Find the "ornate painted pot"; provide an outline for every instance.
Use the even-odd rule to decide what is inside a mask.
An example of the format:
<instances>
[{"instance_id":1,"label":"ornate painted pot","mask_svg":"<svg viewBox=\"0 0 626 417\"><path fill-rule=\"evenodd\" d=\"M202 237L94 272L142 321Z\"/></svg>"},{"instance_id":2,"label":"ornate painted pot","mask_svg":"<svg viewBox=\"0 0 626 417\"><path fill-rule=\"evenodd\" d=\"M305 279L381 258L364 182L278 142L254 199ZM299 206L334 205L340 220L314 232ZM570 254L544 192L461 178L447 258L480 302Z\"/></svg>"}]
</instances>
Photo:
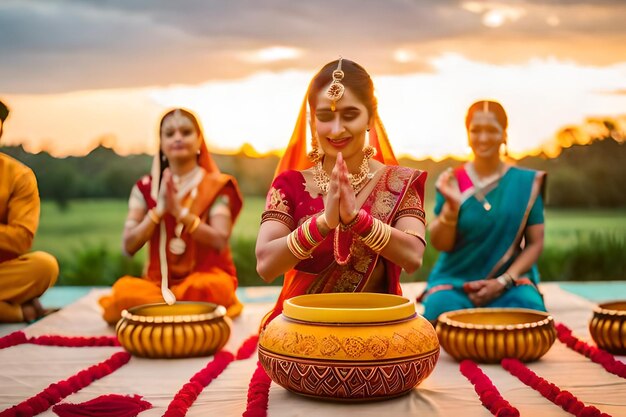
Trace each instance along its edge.
<instances>
[{"instance_id":1,"label":"ornate painted pot","mask_svg":"<svg viewBox=\"0 0 626 417\"><path fill-rule=\"evenodd\" d=\"M547 313L530 309L514 308L474 308L447 312L440 316L436 327L440 342L445 351L458 361L469 359L483 363L498 363L504 358L516 358L525 362L537 360L549 350L556 338L556 334L553 318Z\"/></svg>"},{"instance_id":2,"label":"ornate painted pot","mask_svg":"<svg viewBox=\"0 0 626 417\"><path fill-rule=\"evenodd\" d=\"M401 395L410 391L432 372L439 356L439 344L434 328L427 320L416 314L414 303L403 297L385 294L361 293L332 293L298 296L285 301L283 313L267 325L260 335L259 344L259 360L272 380L287 389L296 393L319 398L338 400L377 400Z\"/></svg>"},{"instance_id":3,"label":"ornate painted pot","mask_svg":"<svg viewBox=\"0 0 626 417\"><path fill-rule=\"evenodd\" d=\"M197 302L177 302L171 306L164 303L158 304L141 305L122 312L122 318L116 325L117 337L123 347L133 355L151 358L181 358L211 355L224 346L230 337L230 326L225 307L211 303Z\"/></svg>"},{"instance_id":4,"label":"ornate painted pot","mask_svg":"<svg viewBox=\"0 0 626 417\"><path fill-rule=\"evenodd\" d=\"M598 305L594 310L593 316L589 324L589 330L592 337L598 347L611 353L618 355L626 355L626 301L614 301Z\"/></svg>"}]
</instances>

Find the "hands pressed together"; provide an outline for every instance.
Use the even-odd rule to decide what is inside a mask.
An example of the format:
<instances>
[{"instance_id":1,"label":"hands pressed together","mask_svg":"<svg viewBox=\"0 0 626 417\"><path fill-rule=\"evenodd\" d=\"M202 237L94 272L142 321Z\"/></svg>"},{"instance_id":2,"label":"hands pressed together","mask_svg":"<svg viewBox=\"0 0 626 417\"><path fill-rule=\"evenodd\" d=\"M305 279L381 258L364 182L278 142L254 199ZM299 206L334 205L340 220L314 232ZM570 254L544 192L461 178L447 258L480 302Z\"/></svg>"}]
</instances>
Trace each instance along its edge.
<instances>
[{"instance_id":1,"label":"hands pressed together","mask_svg":"<svg viewBox=\"0 0 626 417\"><path fill-rule=\"evenodd\" d=\"M183 207L181 202L177 195L178 190L173 178L173 176L169 168L166 168L163 173L162 180L163 185L160 190L157 205L157 210L160 212L161 216L166 213L171 214L174 218L179 219L181 216Z\"/></svg>"},{"instance_id":2,"label":"hands pressed together","mask_svg":"<svg viewBox=\"0 0 626 417\"><path fill-rule=\"evenodd\" d=\"M329 229L334 229L341 223L348 224L355 218L358 212L356 205L356 194L351 184L348 176L349 172L346 164L340 151L339 152L330 177L330 181L327 195L325 201L325 209L323 217Z\"/></svg>"}]
</instances>

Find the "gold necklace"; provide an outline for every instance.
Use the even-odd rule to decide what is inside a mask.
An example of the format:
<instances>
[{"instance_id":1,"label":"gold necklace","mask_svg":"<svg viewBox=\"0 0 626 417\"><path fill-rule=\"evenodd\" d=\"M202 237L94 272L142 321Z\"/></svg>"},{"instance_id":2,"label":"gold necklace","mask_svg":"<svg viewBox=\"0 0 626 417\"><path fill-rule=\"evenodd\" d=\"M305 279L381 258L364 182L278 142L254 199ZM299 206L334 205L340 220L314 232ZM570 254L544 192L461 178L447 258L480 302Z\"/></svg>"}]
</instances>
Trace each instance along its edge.
<instances>
[{"instance_id":1,"label":"gold necklace","mask_svg":"<svg viewBox=\"0 0 626 417\"><path fill-rule=\"evenodd\" d=\"M356 174L348 174L348 178L353 189L357 193L362 189L369 179L373 178L373 174L370 173L369 162L370 157L364 156L364 157L359 167L359 172ZM323 160L319 160L313 169L313 178L320 191L324 194L328 192L330 180L329 176L322 166Z\"/></svg>"}]
</instances>

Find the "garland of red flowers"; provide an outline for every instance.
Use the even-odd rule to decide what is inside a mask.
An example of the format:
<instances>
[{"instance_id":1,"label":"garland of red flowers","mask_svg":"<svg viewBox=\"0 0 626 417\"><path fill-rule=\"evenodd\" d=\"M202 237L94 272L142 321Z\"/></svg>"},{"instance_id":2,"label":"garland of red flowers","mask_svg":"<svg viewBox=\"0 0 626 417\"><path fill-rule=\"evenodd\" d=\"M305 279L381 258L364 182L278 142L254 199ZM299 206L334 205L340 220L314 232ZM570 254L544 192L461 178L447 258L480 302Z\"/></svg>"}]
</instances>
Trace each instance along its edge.
<instances>
[{"instance_id":1,"label":"garland of red flowers","mask_svg":"<svg viewBox=\"0 0 626 417\"><path fill-rule=\"evenodd\" d=\"M519 417L520 413L518 409L514 407L502 397L500 393L489 378L473 361L467 359L460 362L460 372L472 383L477 394L478 394L482 404L486 408L495 416L502 417Z\"/></svg>"},{"instance_id":2,"label":"garland of red flowers","mask_svg":"<svg viewBox=\"0 0 626 417\"><path fill-rule=\"evenodd\" d=\"M604 367L607 371L622 378L626 378L626 364L616 359L613 355L606 351L595 346L593 346L573 336L571 329L561 323L556 324L557 338L569 348L585 356Z\"/></svg>"},{"instance_id":3,"label":"garland of red flowers","mask_svg":"<svg viewBox=\"0 0 626 417\"><path fill-rule=\"evenodd\" d=\"M77 392L83 388L89 385L94 381L104 377L115 371L130 361L131 355L127 352L117 352L108 359L98 364L90 366L67 379L50 385L41 392L17 405L0 412L0 417L12 417L16 416L25 417L30 417L45 411L69 395Z\"/></svg>"},{"instance_id":4,"label":"garland of red flowers","mask_svg":"<svg viewBox=\"0 0 626 417\"><path fill-rule=\"evenodd\" d=\"M26 343L49 346L74 347L103 347L120 346L118 339L114 336L76 337L52 335L45 335L33 337L27 337L23 331L17 331L0 338L0 349Z\"/></svg>"},{"instance_id":5,"label":"garland of red flowers","mask_svg":"<svg viewBox=\"0 0 626 417\"><path fill-rule=\"evenodd\" d=\"M510 358L506 358L501 361L502 367L515 376L526 385L534 389L547 399L569 412L578 417L611 417L607 414L602 412L594 406L587 406L576 397L568 391L562 390L552 383L539 376L517 359Z\"/></svg>"},{"instance_id":6,"label":"garland of red flowers","mask_svg":"<svg viewBox=\"0 0 626 417\"><path fill-rule=\"evenodd\" d=\"M269 391L271 383L271 380L259 362L257 362L257 367L250 382L248 392L246 409L241 417L266 417L267 413L269 398Z\"/></svg>"},{"instance_id":7,"label":"garland of red flowers","mask_svg":"<svg viewBox=\"0 0 626 417\"><path fill-rule=\"evenodd\" d=\"M163 417L184 417L191 406L205 387L206 387L223 372L230 363L235 360L241 360L249 358L255 352L258 340L258 335L253 335L243 342L238 350L236 355L226 351L221 351L216 353L211 361L201 370L192 376L189 381L178 392L170 403Z\"/></svg>"},{"instance_id":8,"label":"garland of red flowers","mask_svg":"<svg viewBox=\"0 0 626 417\"><path fill-rule=\"evenodd\" d=\"M9 347L22 344L27 343L27 337L23 331L16 331L11 333L0 338L0 349L8 348Z\"/></svg>"}]
</instances>

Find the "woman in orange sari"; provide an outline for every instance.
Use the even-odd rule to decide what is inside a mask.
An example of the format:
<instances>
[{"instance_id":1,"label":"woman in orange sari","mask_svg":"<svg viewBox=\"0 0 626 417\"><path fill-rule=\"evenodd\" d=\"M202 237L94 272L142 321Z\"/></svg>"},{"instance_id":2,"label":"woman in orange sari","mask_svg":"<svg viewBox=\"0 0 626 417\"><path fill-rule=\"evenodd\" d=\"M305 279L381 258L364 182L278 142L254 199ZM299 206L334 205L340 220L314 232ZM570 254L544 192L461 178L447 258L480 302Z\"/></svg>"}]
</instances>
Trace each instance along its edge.
<instances>
[{"instance_id":1,"label":"woman in orange sari","mask_svg":"<svg viewBox=\"0 0 626 417\"><path fill-rule=\"evenodd\" d=\"M230 317L237 316L243 309L235 294L237 283L236 273L228 243L233 225L242 207L242 200L235 178L220 172L207 150L198 120L191 112L181 109L174 109L164 115L160 123L160 150L153 162L152 175L141 178L132 189L129 204L129 211L124 230L124 250L132 255L149 242L148 262L144 278L125 276L119 279L113 286L111 294L100 299L100 303L104 310L103 317L109 324L114 324L120 319L122 310L142 304L164 302L161 290L161 277L166 274L169 287L178 300L212 302L225 306Z\"/></svg>"},{"instance_id":2,"label":"woman in orange sari","mask_svg":"<svg viewBox=\"0 0 626 417\"><path fill-rule=\"evenodd\" d=\"M420 267L425 244L424 210L422 205L426 173L398 166L378 115L372 80L364 68L354 62L340 59L324 66L311 81L291 141L277 169L273 183L269 191L256 246L257 271L267 283L284 274L284 286L275 307L264 319L263 325L281 313L283 301L294 296L309 293L344 292L373 292L401 294L399 276L402 268L411 273ZM307 102L310 109L311 151L307 156Z\"/></svg>"}]
</instances>

